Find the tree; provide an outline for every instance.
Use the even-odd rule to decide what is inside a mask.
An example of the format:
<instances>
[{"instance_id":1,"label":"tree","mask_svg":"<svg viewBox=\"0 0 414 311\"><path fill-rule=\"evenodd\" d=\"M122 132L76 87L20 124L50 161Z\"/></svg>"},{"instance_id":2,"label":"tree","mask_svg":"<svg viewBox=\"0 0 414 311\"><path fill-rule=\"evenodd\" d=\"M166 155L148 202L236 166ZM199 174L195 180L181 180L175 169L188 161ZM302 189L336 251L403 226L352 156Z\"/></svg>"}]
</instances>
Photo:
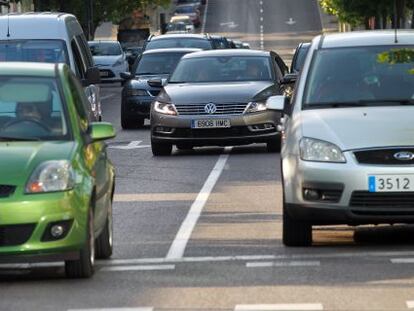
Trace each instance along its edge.
<instances>
[{"instance_id":1,"label":"tree","mask_svg":"<svg viewBox=\"0 0 414 311\"><path fill-rule=\"evenodd\" d=\"M92 34L95 28L105 21L109 21L117 23L123 18L127 16L136 9L140 9L144 11L161 6L166 7L170 4L171 0L90 0L92 4L93 17L92 26ZM84 0L34 0L35 11L58 11L71 13L78 17L84 29L88 30L88 6L87 8L88 1Z\"/></svg>"}]
</instances>

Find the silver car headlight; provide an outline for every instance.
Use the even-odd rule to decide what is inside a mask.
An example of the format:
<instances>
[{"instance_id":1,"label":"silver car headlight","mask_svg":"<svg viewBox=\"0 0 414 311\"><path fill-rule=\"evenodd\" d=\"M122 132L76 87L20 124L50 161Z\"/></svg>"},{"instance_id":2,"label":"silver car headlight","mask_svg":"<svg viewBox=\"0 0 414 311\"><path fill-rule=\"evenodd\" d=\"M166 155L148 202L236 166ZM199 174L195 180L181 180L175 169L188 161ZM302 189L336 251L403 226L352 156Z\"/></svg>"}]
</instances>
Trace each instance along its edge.
<instances>
[{"instance_id":1,"label":"silver car headlight","mask_svg":"<svg viewBox=\"0 0 414 311\"><path fill-rule=\"evenodd\" d=\"M148 96L148 94L146 90L142 89L129 89L127 92L128 96Z\"/></svg>"},{"instance_id":2,"label":"silver car headlight","mask_svg":"<svg viewBox=\"0 0 414 311\"><path fill-rule=\"evenodd\" d=\"M266 103L264 102L250 102L247 106L245 110L245 113L253 113L257 112L264 111L267 109Z\"/></svg>"},{"instance_id":3,"label":"silver car headlight","mask_svg":"<svg viewBox=\"0 0 414 311\"><path fill-rule=\"evenodd\" d=\"M300 145L300 155L301 159L305 161L326 162L342 163L346 163L346 160L342 152L339 147L331 143L324 141L316 139L310 138L301 138Z\"/></svg>"},{"instance_id":4,"label":"silver car headlight","mask_svg":"<svg viewBox=\"0 0 414 311\"><path fill-rule=\"evenodd\" d=\"M74 172L71 165L68 161L64 160L58 161L48 161L44 162L37 167L33 172L26 186L26 193L39 193L54 192L70 190L74 187L75 181Z\"/></svg>"},{"instance_id":5,"label":"silver car headlight","mask_svg":"<svg viewBox=\"0 0 414 311\"><path fill-rule=\"evenodd\" d=\"M178 113L174 105L170 103L164 103L157 101L155 101L154 104L154 110L159 113L169 115L178 115Z\"/></svg>"}]
</instances>

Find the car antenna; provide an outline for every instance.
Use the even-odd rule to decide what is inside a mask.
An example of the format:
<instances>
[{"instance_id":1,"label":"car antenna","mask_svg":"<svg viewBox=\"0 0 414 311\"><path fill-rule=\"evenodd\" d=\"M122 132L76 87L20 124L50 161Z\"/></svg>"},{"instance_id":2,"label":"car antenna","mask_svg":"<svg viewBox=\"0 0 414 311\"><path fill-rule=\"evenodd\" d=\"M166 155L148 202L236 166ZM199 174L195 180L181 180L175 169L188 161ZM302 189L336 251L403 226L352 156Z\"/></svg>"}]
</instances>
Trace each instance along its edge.
<instances>
[{"instance_id":1,"label":"car antenna","mask_svg":"<svg viewBox=\"0 0 414 311\"><path fill-rule=\"evenodd\" d=\"M7 37L10 38L10 16L8 12L7 25Z\"/></svg>"},{"instance_id":2,"label":"car antenna","mask_svg":"<svg viewBox=\"0 0 414 311\"><path fill-rule=\"evenodd\" d=\"M395 34L395 38L394 43L398 43L398 33L397 16L397 0L394 0L394 22Z\"/></svg>"}]
</instances>

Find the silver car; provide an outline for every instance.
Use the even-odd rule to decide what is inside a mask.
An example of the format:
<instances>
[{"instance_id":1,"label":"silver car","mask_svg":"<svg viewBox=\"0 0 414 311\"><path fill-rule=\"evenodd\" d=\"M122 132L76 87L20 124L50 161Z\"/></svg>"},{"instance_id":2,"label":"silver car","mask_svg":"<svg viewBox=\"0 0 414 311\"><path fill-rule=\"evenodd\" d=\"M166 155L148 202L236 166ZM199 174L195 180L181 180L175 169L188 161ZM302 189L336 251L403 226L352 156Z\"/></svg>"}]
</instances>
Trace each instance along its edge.
<instances>
[{"instance_id":1,"label":"silver car","mask_svg":"<svg viewBox=\"0 0 414 311\"><path fill-rule=\"evenodd\" d=\"M306 246L312 244L312 225L324 225L345 224L352 225L373 224L414 223L414 31L400 31L395 39L393 31L378 31L328 35L315 38L311 46L301 75L296 88L296 93L291 103L284 97L273 97L268 100L268 108L285 111L282 150L283 200L283 243L288 246Z\"/></svg>"}]
</instances>

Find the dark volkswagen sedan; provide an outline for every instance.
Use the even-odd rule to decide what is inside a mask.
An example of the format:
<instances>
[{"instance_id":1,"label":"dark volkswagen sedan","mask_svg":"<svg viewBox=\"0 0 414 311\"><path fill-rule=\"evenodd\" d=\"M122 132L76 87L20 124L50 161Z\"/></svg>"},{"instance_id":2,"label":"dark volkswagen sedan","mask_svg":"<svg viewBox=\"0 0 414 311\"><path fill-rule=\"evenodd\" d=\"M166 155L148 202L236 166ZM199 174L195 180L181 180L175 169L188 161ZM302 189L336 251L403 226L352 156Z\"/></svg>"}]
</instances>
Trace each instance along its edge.
<instances>
[{"instance_id":1,"label":"dark volkswagen sedan","mask_svg":"<svg viewBox=\"0 0 414 311\"><path fill-rule=\"evenodd\" d=\"M123 129L129 129L142 127L146 118L148 119L150 115L150 107L152 102L161 90L161 86L154 86L150 81L154 79L160 79L165 81L173 71L183 55L197 51L201 49L190 49L176 48L174 49L161 49L145 51L142 55L136 62L133 67L131 73L125 73L121 75L127 80L122 91L121 114L121 124Z\"/></svg>"},{"instance_id":2,"label":"dark volkswagen sedan","mask_svg":"<svg viewBox=\"0 0 414 311\"><path fill-rule=\"evenodd\" d=\"M268 97L281 93L280 83L283 79L281 70L275 60L279 58L276 53L250 50L215 50L198 52L185 55L181 60L168 83L151 106L151 139L152 151L154 155L169 155L174 144L179 149L190 149L196 146L217 145L221 146L257 143L266 143L269 151L280 151L280 135L277 129L281 115L277 112L267 110L266 101Z\"/></svg>"}]
</instances>

